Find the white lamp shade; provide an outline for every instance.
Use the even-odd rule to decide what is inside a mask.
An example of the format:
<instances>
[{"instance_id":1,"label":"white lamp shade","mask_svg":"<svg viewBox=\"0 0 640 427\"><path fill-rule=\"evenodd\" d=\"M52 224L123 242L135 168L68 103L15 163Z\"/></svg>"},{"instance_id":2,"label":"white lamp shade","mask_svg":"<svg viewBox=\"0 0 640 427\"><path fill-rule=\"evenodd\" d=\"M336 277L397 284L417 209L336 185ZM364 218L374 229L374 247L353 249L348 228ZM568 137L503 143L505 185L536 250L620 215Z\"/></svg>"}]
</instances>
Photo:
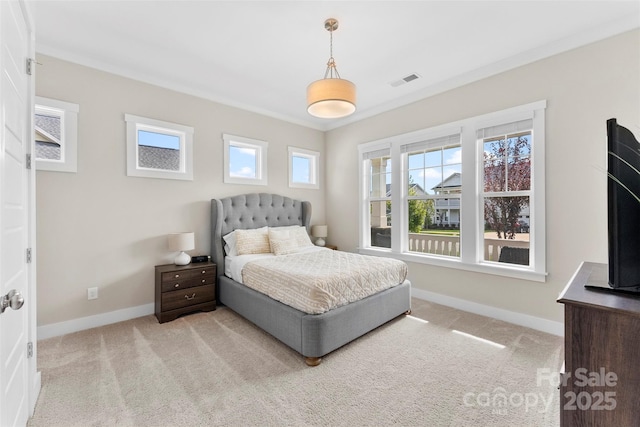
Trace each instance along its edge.
<instances>
[{"instance_id":1,"label":"white lamp shade","mask_svg":"<svg viewBox=\"0 0 640 427\"><path fill-rule=\"evenodd\" d=\"M312 226L312 228L311 233L313 237L323 237L321 238L327 237L328 233L328 227L325 225L314 225L316 226Z\"/></svg>"},{"instance_id":2,"label":"white lamp shade","mask_svg":"<svg viewBox=\"0 0 640 427\"><path fill-rule=\"evenodd\" d=\"M182 233L172 233L168 235L168 244L169 250L173 252L193 250L195 246L194 232L184 232Z\"/></svg>"},{"instance_id":3,"label":"white lamp shade","mask_svg":"<svg viewBox=\"0 0 640 427\"><path fill-rule=\"evenodd\" d=\"M326 242L325 242L324 238L327 237L328 227L325 225L316 225L311 227L311 234L313 237L317 237L316 242L315 240L315 245L320 246L325 246Z\"/></svg>"}]
</instances>

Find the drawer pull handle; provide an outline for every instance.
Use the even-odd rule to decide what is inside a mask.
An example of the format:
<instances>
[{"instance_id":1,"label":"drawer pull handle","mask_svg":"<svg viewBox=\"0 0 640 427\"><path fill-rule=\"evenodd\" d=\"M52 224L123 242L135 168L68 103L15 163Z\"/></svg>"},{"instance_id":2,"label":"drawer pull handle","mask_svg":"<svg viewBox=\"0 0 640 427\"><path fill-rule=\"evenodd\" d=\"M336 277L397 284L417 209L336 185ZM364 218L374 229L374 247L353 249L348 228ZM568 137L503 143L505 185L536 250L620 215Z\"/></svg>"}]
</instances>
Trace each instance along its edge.
<instances>
[{"instance_id":1,"label":"drawer pull handle","mask_svg":"<svg viewBox=\"0 0 640 427\"><path fill-rule=\"evenodd\" d=\"M193 293L191 296L187 295L185 295L185 298L188 300L192 300L196 297L196 293Z\"/></svg>"},{"instance_id":2,"label":"drawer pull handle","mask_svg":"<svg viewBox=\"0 0 640 427\"><path fill-rule=\"evenodd\" d=\"M202 283L206 283L206 279L202 279Z\"/></svg>"},{"instance_id":3,"label":"drawer pull handle","mask_svg":"<svg viewBox=\"0 0 640 427\"><path fill-rule=\"evenodd\" d=\"M179 274L175 274L175 278L179 278L181 276Z\"/></svg>"},{"instance_id":4,"label":"drawer pull handle","mask_svg":"<svg viewBox=\"0 0 640 427\"><path fill-rule=\"evenodd\" d=\"M206 270L204 270L203 269L202 274L206 274Z\"/></svg>"},{"instance_id":5,"label":"drawer pull handle","mask_svg":"<svg viewBox=\"0 0 640 427\"><path fill-rule=\"evenodd\" d=\"M173 286L176 288L177 288L181 285L178 283L177 283Z\"/></svg>"}]
</instances>

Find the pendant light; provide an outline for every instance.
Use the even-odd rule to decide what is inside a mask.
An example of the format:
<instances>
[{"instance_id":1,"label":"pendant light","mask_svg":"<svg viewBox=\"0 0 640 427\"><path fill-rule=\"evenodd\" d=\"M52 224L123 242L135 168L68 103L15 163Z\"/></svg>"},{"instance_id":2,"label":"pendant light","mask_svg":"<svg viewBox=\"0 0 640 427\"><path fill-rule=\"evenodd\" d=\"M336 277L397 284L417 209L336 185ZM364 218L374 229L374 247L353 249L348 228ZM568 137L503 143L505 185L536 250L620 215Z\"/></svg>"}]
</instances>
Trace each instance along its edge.
<instances>
[{"instance_id":1,"label":"pendant light","mask_svg":"<svg viewBox=\"0 0 640 427\"><path fill-rule=\"evenodd\" d=\"M347 80L340 78L333 55L332 49L333 45L333 33L338 27L338 20L330 18L325 21L325 29L330 32L330 57L327 63L327 68L323 79L312 82L307 89L307 97L308 113L319 118L338 118L347 116L353 113L356 108L356 88L354 84Z\"/></svg>"}]
</instances>

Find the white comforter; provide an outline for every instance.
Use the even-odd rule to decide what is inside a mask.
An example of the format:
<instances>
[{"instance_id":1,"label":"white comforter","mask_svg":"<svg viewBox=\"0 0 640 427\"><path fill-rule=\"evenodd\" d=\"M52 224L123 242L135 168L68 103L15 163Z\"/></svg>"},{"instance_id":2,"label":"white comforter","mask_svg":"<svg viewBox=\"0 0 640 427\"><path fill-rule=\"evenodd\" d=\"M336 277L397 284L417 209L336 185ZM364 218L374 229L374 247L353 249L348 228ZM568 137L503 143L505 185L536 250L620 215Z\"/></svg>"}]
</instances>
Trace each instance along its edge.
<instances>
[{"instance_id":1,"label":"white comforter","mask_svg":"<svg viewBox=\"0 0 640 427\"><path fill-rule=\"evenodd\" d=\"M319 314L361 299L404 282L407 275L407 267L404 262L393 259L361 255L352 253L322 249L286 255L257 257L247 262L242 269L242 281L245 285L265 294L285 304L310 314Z\"/></svg>"}]
</instances>

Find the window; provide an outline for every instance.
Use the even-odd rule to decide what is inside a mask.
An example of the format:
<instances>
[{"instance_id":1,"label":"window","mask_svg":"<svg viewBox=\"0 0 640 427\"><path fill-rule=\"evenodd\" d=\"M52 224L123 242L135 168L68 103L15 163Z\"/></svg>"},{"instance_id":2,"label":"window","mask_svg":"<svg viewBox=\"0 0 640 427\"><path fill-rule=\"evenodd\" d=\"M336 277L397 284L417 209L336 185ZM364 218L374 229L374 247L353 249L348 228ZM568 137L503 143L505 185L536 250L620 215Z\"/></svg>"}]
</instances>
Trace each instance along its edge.
<instances>
[{"instance_id":1,"label":"window","mask_svg":"<svg viewBox=\"0 0 640 427\"><path fill-rule=\"evenodd\" d=\"M460 257L460 232L462 183L461 176L462 172L460 134L458 130L452 135L437 138L401 146L401 152L406 154L407 197L408 252L425 253L456 257Z\"/></svg>"},{"instance_id":2,"label":"window","mask_svg":"<svg viewBox=\"0 0 640 427\"><path fill-rule=\"evenodd\" d=\"M547 102L542 101L518 107L360 145L361 184L360 241L361 253L381 253L411 261L540 281L544 281L546 276L544 214L544 113Z\"/></svg>"},{"instance_id":3,"label":"window","mask_svg":"<svg viewBox=\"0 0 640 427\"><path fill-rule=\"evenodd\" d=\"M239 184L267 185L267 154L268 142L237 136L227 134L223 134L224 146L224 183Z\"/></svg>"},{"instance_id":4,"label":"window","mask_svg":"<svg viewBox=\"0 0 640 427\"><path fill-rule=\"evenodd\" d=\"M311 188L315 189L319 188L319 175L318 171L319 157L319 152L302 149L302 148L288 147L289 163L289 187L296 188Z\"/></svg>"},{"instance_id":5,"label":"window","mask_svg":"<svg viewBox=\"0 0 640 427\"><path fill-rule=\"evenodd\" d=\"M366 199L367 217L368 231L366 235L366 244L372 247L385 248L391 248L391 215L392 211L391 192L392 168L390 153L389 148L367 152L364 157L365 161L365 167L367 178L365 195Z\"/></svg>"},{"instance_id":6,"label":"window","mask_svg":"<svg viewBox=\"0 0 640 427\"><path fill-rule=\"evenodd\" d=\"M184 180L193 180L193 128L186 126L143 117L125 114L125 120L127 124L127 176Z\"/></svg>"},{"instance_id":7,"label":"window","mask_svg":"<svg viewBox=\"0 0 640 427\"><path fill-rule=\"evenodd\" d=\"M531 148L533 121L528 119L521 121L478 130L478 141L482 146L483 208L485 231L483 238L484 254L482 258L486 261L495 261L530 266L530 226L526 218L530 217L531 183Z\"/></svg>"},{"instance_id":8,"label":"window","mask_svg":"<svg viewBox=\"0 0 640 427\"><path fill-rule=\"evenodd\" d=\"M80 107L76 104L36 96L34 121L35 145L35 158L37 170L68 172L77 172L77 118Z\"/></svg>"}]
</instances>

